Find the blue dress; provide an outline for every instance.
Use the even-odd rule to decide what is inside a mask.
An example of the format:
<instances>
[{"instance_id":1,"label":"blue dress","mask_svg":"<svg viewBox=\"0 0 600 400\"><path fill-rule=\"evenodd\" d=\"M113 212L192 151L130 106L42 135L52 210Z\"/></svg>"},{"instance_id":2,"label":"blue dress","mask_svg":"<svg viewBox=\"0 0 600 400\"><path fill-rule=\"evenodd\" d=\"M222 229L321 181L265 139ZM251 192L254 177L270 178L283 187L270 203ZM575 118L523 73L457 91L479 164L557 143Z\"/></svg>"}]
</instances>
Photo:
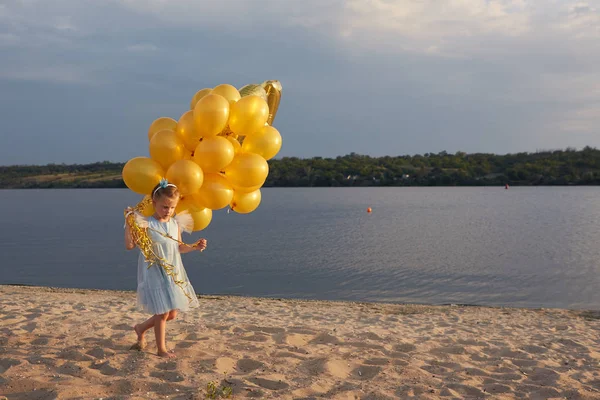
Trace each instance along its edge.
<instances>
[{"instance_id":1,"label":"blue dress","mask_svg":"<svg viewBox=\"0 0 600 400\"><path fill-rule=\"evenodd\" d=\"M154 253L175 267L174 271L178 280L184 283L180 285L176 284L174 280L161 265L153 264L149 266L141 252L138 259L138 273L137 302L138 308L151 314L163 314L172 310L186 311L199 305L194 289L190 283L183 265L178 247L178 242L163 236L149 229L148 234L154 243ZM174 238L179 238L179 229L176 221L173 217L167 222L159 222L153 217L148 217L148 223L149 227L169 235Z\"/></svg>"}]
</instances>

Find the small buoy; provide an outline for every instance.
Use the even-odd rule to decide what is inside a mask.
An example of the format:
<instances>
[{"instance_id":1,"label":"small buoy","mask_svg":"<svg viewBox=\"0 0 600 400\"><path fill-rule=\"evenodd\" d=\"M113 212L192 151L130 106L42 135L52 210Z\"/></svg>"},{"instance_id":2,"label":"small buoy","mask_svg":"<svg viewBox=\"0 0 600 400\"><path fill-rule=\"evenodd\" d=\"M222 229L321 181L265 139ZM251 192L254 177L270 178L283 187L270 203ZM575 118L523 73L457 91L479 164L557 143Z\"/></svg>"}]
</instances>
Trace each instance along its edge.
<instances>
[{"instance_id":1,"label":"small buoy","mask_svg":"<svg viewBox=\"0 0 600 400\"><path fill-rule=\"evenodd\" d=\"M372 212L372 208L370 207L368 207L366 211L368 212L366 213L371 213Z\"/></svg>"}]
</instances>

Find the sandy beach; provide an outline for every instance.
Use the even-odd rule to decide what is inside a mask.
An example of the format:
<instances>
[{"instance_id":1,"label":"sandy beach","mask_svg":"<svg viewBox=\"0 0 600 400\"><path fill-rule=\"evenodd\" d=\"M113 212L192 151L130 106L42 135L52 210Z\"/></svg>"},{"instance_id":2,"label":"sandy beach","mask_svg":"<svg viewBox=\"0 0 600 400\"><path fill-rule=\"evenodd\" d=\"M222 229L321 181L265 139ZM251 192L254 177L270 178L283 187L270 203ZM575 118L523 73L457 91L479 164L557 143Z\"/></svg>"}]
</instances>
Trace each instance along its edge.
<instances>
[{"instance_id":1,"label":"sandy beach","mask_svg":"<svg viewBox=\"0 0 600 400\"><path fill-rule=\"evenodd\" d=\"M127 292L11 286L0 286L0 398L15 399L190 399L225 398L231 390L230 398L279 399L481 399L600 399L600 312L545 309L529 309L283 300L220 296L201 296L201 307L167 324L167 343L178 355L173 361L156 357L152 330L148 332L149 346L145 351L129 350L136 337L131 327L147 316L135 310L135 293Z\"/></svg>"}]
</instances>

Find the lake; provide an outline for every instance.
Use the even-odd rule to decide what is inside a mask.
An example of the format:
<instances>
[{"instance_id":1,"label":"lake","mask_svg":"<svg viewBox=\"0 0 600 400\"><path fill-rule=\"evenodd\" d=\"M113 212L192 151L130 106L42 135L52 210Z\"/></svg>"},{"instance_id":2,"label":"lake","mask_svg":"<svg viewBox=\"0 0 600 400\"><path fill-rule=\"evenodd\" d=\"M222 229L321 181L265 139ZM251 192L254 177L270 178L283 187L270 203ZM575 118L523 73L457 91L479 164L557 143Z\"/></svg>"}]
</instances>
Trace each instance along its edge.
<instances>
[{"instance_id":1,"label":"lake","mask_svg":"<svg viewBox=\"0 0 600 400\"><path fill-rule=\"evenodd\" d=\"M198 293L313 299L400 302L439 304L466 304L587 309L600 309L600 187L514 187L507 190L501 187L405 188L372 188L268 188L263 190L263 203L254 213L242 215L224 210L214 211L212 224L206 230L182 237L189 243L202 236L209 240L206 252L182 255L187 272ZM137 251L125 251L123 244L123 209L138 202L141 197L127 190L106 189L64 189L60 190L0 190L0 203L5 213L0 230L0 283L83 288L134 290L136 285Z\"/></svg>"}]
</instances>

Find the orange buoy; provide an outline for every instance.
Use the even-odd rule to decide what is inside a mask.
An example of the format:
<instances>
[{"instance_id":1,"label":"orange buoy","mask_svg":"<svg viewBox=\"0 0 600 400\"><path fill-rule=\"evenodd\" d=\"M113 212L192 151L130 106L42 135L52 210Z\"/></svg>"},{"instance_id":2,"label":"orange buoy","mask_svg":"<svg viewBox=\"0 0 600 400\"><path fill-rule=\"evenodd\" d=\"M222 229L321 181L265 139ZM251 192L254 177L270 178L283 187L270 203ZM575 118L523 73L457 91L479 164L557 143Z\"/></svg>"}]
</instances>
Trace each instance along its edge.
<instances>
[{"instance_id":1,"label":"orange buoy","mask_svg":"<svg viewBox=\"0 0 600 400\"><path fill-rule=\"evenodd\" d=\"M370 207L368 207L366 211L368 212L366 213L371 213L372 212L372 208Z\"/></svg>"}]
</instances>

